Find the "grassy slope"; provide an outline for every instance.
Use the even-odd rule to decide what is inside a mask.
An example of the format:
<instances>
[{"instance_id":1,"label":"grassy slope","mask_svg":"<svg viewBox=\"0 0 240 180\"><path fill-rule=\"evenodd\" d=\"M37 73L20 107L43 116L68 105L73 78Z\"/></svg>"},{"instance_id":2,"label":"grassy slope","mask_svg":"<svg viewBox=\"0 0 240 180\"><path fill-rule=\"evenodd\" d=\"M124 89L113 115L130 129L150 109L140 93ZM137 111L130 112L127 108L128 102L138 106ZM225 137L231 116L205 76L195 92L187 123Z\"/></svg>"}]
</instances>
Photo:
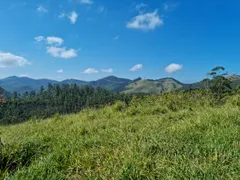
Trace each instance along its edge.
<instances>
[{"instance_id":1,"label":"grassy slope","mask_svg":"<svg viewBox=\"0 0 240 180\"><path fill-rule=\"evenodd\" d=\"M140 100L134 99L131 106L127 108L121 103L99 110L86 110L78 114L60 117L56 117L45 121L37 121L33 120L23 124L6 127L0 127L0 135L4 144L9 144L9 148L18 158L17 162L19 170L12 175L4 175L10 179L79 179L238 179L240 171L239 162L240 164L240 112L237 104L240 98L234 97L231 102L221 107L212 108L210 104L204 99L198 98L199 102L195 102L189 103L187 98L178 96L171 95L163 99L153 96L139 102ZM28 160L27 166L21 168L21 164L25 158ZM165 100L171 100L164 104Z\"/></svg>"},{"instance_id":2,"label":"grassy slope","mask_svg":"<svg viewBox=\"0 0 240 180\"><path fill-rule=\"evenodd\" d=\"M127 86L126 87L125 93L143 93L158 94L162 92L169 92L175 90L176 90L182 87L182 84L179 82L171 78L164 78L166 79L155 80L151 80L143 79L132 83Z\"/></svg>"}]
</instances>

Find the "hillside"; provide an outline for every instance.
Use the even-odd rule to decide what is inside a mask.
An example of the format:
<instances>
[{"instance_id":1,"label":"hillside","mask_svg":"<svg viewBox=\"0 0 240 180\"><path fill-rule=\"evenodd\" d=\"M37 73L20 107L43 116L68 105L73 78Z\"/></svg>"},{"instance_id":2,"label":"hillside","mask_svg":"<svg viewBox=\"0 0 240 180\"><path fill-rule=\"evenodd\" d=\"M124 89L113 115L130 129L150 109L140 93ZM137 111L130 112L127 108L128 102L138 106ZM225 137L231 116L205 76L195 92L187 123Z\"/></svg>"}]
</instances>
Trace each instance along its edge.
<instances>
[{"instance_id":1,"label":"hillside","mask_svg":"<svg viewBox=\"0 0 240 180\"><path fill-rule=\"evenodd\" d=\"M127 79L123 78L119 78L114 76L110 76L94 81L89 82L75 79L69 79L61 81L58 81L46 79L40 79L38 80L25 77L19 77L13 76L4 79L0 79L0 87L2 87L6 90L11 93L15 91L21 93L28 91L39 91L40 87L43 86L46 88L49 83L54 84L70 84L85 85L89 85L93 87L101 87L110 90L116 91L120 91L133 94L140 93L154 94L158 94L162 92L168 92L178 90L185 90L192 89L205 88L206 86L204 82L202 81L190 84L186 84L182 83L175 79L171 78L164 78L155 80L138 78L134 80ZM232 81L232 87L234 88L240 84L240 76L236 75L232 75L227 77Z\"/></svg>"},{"instance_id":2,"label":"hillside","mask_svg":"<svg viewBox=\"0 0 240 180\"><path fill-rule=\"evenodd\" d=\"M50 83L53 84L57 83L57 81L46 79L41 79L37 80L26 77L20 77L13 76L3 79L0 80L0 86L4 88L6 90L10 92L14 92L23 93L27 91L29 92L33 90L36 91L38 91L39 90L41 86L48 87L46 86Z\"/></svg>"},{"instance_id":3,"label":"hillside","mask_svg":"<svg viewBox=\"0 0 240 180\"><path fill-rule=\"evenodd\" d=\"M228 79L232 81L232 87L236 87L236 86L240 85L240 76L233 74L235 75L228 76Z\"/></svg>"},{"instance_id":4,"label":"hillside","mask_svg":"<svg viewBox=\"0 0 240 180\"><path fill-rule=\"evenodd\" d=\"M239 179L240 140L240 113L239 109L240 97L236 95L229 98L226 104L214 106L210 97L195 93L181 93L162 96L151 96L133 100L128 108L124 103L119 102L112 106L97 110L85 110L77 114L64 116L56 116L47 120L41 120L33 119L27 123L11 126L0 126L1 141L0 146L0 179L26 179L30 180L41 179L57 180L62 179Z\"/></svg>"},{"instance_id":5,"label":"hillside","mask_svg":"<svg viewBox=\"0 0 240 180\"><path fill-rule=\"evenodd\" d=\"M79 86L84 85L88 85L88 82L74 79L69 79L59 82L60 85L65 84L70 84L68 85L75 84Z\"/></svg>"},{"instance_id":6,"label":"hillside","mask_svg":"<svg viewBox=\"0 0 240 180\"><path fill-rule=\"evenodd\" d=\"M94 87L100 87L105 88L111 90L113 90L122 91L125 87L127 85L131 82L131 80L122 78L119 78L114 76L110 76L108 77L107 77L100 79L96 81L93 81L89 82L89 86L90 85Z\"/></svg>"},{"instance_id":7,"label":"hillside","mask_svg":"<svg viewBox=\"0 0 240 180\"><path fill-rule=\"evenodd\" d=\"M183 84L176 80L172 78L163 78L165 79L154 80L144 79L140 79L127 85L124 92L127 93L139 93L154 94L158 94L162 92L168 92L176 90L184 86L183 85Z\"/></svg>"}]
</instances>

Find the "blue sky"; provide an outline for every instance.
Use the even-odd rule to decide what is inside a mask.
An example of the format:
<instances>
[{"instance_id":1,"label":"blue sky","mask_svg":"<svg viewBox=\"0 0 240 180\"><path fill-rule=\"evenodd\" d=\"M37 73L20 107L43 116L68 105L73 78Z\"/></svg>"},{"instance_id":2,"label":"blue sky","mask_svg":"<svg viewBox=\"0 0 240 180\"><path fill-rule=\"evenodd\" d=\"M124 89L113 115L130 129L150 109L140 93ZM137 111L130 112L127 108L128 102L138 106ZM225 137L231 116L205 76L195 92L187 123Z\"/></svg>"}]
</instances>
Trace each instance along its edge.
<instances>
[{"instance_id":1,"label":"blue sky","mask_svg":"<svg viewBox=\"0 0 240 180\"><path fill-rule=\"evenodd\" d=\"M112 0L0 0L0 79L11 75L28 76L34 78L49 78L59 80L70 78L75 78L85 80L92 80L111 75L133 79L138 77L158 79L165 77L173 77L184 82L191 82L203 79L211 68L218 65L224 65L230 73L240 74L240 20L240 1L236 0L203 0L199 1L195 0L124 0L118 1Z\"/></svg>"}]
</instances>

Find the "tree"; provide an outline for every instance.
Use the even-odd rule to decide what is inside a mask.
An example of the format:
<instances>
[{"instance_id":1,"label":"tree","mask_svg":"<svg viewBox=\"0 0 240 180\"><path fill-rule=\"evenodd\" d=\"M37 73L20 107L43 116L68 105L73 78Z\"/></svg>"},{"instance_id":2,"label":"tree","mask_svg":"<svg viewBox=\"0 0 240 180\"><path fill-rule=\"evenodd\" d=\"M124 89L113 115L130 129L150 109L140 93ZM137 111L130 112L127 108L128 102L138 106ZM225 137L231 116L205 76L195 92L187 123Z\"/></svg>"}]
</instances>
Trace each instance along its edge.
<instances>
[{"instance_id":1,"label":"tree","mask_svg":"<svg viewBox=\"0 0 240 180\"><path fill-rule=\"evenodd\" d=\"M225 68L221 66L218 66L214 68L207 74L211 77L210 88L213 94L219 99L223 97L228 93L229 93L232 88L231 87L231 81L226 77L228 74L225 70Z\"/></svg>"}]
</instances>

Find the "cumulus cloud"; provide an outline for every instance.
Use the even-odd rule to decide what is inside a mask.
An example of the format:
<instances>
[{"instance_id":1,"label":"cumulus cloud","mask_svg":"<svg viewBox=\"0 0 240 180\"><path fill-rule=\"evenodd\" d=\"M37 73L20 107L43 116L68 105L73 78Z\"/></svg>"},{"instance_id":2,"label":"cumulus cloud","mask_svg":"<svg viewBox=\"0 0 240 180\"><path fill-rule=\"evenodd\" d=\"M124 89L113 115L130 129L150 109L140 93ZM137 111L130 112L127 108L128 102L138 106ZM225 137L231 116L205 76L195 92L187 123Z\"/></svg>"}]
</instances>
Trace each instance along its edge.
<instances>
[{"instance_id":1,"label":"cumulus cloud","mask_svg":"<svg viewBox=\"0 0 240 180\"><path fill-rule=\"evenodd\" d=\"M98 72L99 71L93 68L89 68L87 69L82 73L85 74L97 74Z\"/></svg>"},{"instance_id":2,"label":"cumulus cloud","mask_svg":"<svg viewBox=\"0 0 240 180\"><path fill-rule=\"evenodd\" d=\"M173 64L169 64L165 69L166 72L171 74L180 70L184 67L183 66L179 64L171 63Z\"/></svg>"},{"instance_id":3,"label":"cumulus cloud","mask_svg":"<svg viewBox=\"0 0 240 180\"><path fill-rule=\"evenodd\" d=\"M107 73L112 73L113 71L113 69L111 68L107 69L102 69L102 72Z\"/></svg>"},{"instance_id":4,"label":"cumulus cloud","mask_svg":"<svg viewBox=\"0 0 240 180\"><path fill-rule=\"evenodd\" d=\"M54 57L62 58L66 59L73 58L77 56L77 51L79 51L72 48L68 49L65 47L58 47L62 45L63 45L64 41L62 38L53 36L46 37L46 38L42 36L38 36L34 38L36 42L46 41L44 42L48 45L47 48L47 53L53 56Z\"/></svg>"},{"instance_id":5,"label":"cumulus cloud","mask_svg":"<svg viewBox=\"0 0 240 180\"><path fill-rule=\"evenodd\" d=\"M78 16L78 14L74 11L72 12L71 13L68 17L73 25L74 24L75 24L77 20Z\"/></svg>"},{"instance_id":6,"label":"cumulus cloud","mask_svg":"<svg viewBox=\"0 0 240 180\"><path fill-rule=\"evenodd\" d=\"M73 49L69 49L68 51L65 47L59 47L49 46L51 47L47 47L47 53L48 53L54 57L62 58L66 59L73 58L77 56L77 50Z\"/></svg>"},{"instance_id":7,"label":"cumulus cloud","mask_svg":"<svg viewBox=\"0 0 240 180\"><path fill-rule=\"evenodd\" d=\"M64 70L60 69L56 72L59 73L63 73L63 71Z\"/></svg>"},{"instance_id":8,"label":"cumulus cloud","mask_svg":"<svg viewBox=\"0 0 240 180\"><path fill-rule=\"evenodd\" d=\"M83 4L93 4L93 1L91 0L79 0L77 1Z\"/></svg>"},{"instance_id":9,"label":"cumulus cloud","mask_svg":"<svg viewBox=\"0 0 240 180\"><path fill-rule=\"evenodd\" d=\"M41 13L47 13L48 11L46 8L41 5L39 7L38 5L37 11Z\"/></svg>"},{"instance_id":10,"label":"cumulus cloud","mask_svg":"<svg viewBox=\"0 0 240 180\"><path fill-rule=\"evenodd\" d=\"M0 50L0 68L15 67L21 67L25 65L30 64L28 60L20 56L17 56L11 53L7 52L8 53L2 52Z\"/></svg>"},{"instance_id":11,"label":"cumulus cloud","mask_svg":"<svg viewBox=\"0 0 240 180\"><path fill-rule=\"evenodd\" d=\"M163 25L163 21L159 15L157 10L154 11L150 13L140 14L136 16L130 21L127 24L127 28L143 30L152 30L158 27L159 26Z\"/></svg>"},{"instance_id":12,"label":"cumulus cloud","mask_svg":"<svg viewBox=\"0 0 240 180\"><path fill-rule=\"evenodd\" d=\"M63 44L64 40L62 38L51 36L52 37L47 37L46 39L46 43L49 45L59 46Z\"/></svg>"},{"instance_id":13,"label":"cumulus cloud","mask_svg":"<svg viewBox=\"0 0 240 180\"><path fill-rule=\"evenodd\" d=\"M136 65L130 69L130 71L135 72L140 70L144 67L143 66L142 64L138 64Z\"/></svg>"}]
</instances>

